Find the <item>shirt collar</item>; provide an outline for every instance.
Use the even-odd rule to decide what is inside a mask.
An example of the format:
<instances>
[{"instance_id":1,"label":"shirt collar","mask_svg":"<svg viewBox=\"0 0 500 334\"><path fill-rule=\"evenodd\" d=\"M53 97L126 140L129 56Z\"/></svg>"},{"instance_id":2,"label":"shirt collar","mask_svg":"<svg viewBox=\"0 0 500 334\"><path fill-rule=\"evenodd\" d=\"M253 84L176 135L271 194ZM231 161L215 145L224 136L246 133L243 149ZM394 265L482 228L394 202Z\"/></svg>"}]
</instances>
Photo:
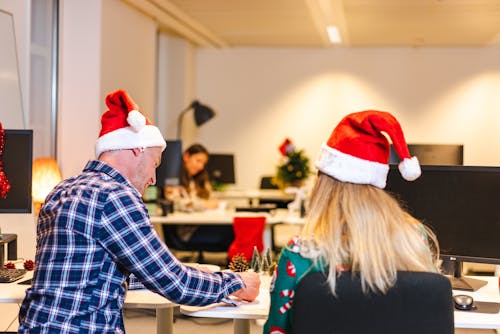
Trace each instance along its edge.
<instances>
[{"instance_id":1,"label":"shirt collar","mask_svg":"<svg viewBox=\"0 0 500 334\"><path fill-rule=\"evenodd\" d=\"M121 174L114 168L108 164L102 161L98 160L92 160L88 162L82 171L85 172L89 171L107 174L110 177L119 183L125 184L135 191L139 197L141 197L137 189Z\"/></svg>"}]
</instances>

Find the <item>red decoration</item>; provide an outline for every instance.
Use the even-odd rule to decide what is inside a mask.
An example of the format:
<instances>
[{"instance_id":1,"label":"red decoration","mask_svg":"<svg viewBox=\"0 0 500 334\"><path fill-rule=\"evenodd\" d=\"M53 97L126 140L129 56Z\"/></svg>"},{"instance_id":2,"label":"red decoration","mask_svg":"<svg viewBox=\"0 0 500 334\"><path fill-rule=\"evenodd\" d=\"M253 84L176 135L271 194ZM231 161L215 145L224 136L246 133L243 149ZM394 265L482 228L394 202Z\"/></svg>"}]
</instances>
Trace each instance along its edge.
<instances>
[{"instance_id":1,"label":"red decoration","mask_svg":"<svg viewBox=\"0 0 500 334\"><path fill-rule=\"evenodd\" d=\"M34 265L34 261L30 260L27 260L25 261L24 261L23 265L24 269L28 270L29 271L34 270L35 264Z\"/></svg>"},{"instance_id":2,"label":"red decoration","mask_svg":"<svg viewBox=\"0 0 500 334\"><path fill-rule=\"evenodd\" d=\"M15 269L15 264L13 262L9 262L5 264L4 263L4 268L7 269Z\"/></svg>"},{"instance_id":3,"label":"red decoration","mask_svg":"<svg viewBox=\"0 0 500 334\"><path fill-rule=\"evenodd\" d=\"M290 139L288 138L287 137L279 147L279 150L283 157L286 157L288 154L289 153L294 150L294 147Z\"/></svg>"},{"instance_id":4,"label":"red decoration","mask_svg":"<svg viewBox=\"0 0 500 334\"><path fill-rule=\"evenodd\" d=\"M3 170L3 163L1 158L3 154L4 146L4 130L0 121L0 198L4 199L9 191L11 187L11 186L8 179Z\"/></svg>"}]
</instances>

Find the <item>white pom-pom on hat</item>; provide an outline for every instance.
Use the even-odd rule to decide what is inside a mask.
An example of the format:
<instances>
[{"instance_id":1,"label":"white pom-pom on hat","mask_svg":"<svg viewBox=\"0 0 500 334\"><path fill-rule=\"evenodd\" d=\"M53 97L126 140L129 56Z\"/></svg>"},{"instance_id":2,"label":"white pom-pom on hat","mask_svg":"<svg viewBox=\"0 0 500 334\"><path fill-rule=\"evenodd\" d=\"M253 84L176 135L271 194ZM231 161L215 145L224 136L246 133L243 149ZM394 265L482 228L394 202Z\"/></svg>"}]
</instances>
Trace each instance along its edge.
<instances>
[{"instance_id":1,"label":"white pom-pom on hat","mask_svg":"<svg viewBox=\"0 0 500 334\"><path fill-rule=\"evenodd\" d=\"M416 180L421 174L421 170L420 165L418 160L415 156L411 158L406 158L401 161L398 165L398 168L402 176L405 180L412 181Z\"/></svg>"},{"instance_id":2,"label":"white pom-pom on hat","mask_svg":"<svg viewBox=\"0 0 500 334\"><path fill-rule=\"evenodd\" d=\"M127 121L133 129L137 132L141 130L146 124L146 119L143 114L139 112L140 111L134 109L129 112L127 117Z\"/></svg>"}]
</instances>

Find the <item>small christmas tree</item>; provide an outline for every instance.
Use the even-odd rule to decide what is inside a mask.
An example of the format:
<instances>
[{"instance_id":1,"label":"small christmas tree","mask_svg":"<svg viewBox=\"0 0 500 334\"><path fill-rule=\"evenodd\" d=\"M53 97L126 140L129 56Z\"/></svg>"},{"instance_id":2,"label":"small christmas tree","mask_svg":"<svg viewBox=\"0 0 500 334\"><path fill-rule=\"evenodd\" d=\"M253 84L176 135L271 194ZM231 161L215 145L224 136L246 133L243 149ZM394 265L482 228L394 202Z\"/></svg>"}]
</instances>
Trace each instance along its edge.
<instances>
[{"instance_id":1,"label":"small christmas tree","mask_svg":"<svg viewBox=\"0 0 500 334\"><path fill-rule=\"evenodd\" d=\"M253 253L253 255L250 263L250 267L253 271L257 273L260 271L260 267L261 257L256 246L254 246Z\"/></svg>"}]
</instances>

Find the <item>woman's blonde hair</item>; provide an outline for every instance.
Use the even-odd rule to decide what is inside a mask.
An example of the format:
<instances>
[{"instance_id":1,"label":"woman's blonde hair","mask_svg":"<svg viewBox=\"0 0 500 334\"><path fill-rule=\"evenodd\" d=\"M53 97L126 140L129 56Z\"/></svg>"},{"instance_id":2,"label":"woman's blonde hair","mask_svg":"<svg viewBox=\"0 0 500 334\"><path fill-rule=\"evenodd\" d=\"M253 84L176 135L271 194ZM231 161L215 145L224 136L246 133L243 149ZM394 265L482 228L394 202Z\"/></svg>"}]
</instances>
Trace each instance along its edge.
<instances>
[{"instance_id":1,"label":"woman's blonde hair","mask_svg":"<svg viewBox=\"0 0 500 334\"><path fill-rule=\"evenodd\" d=\"M307 222L303 229L301 239L308 250L316 249L308 254L316 261L323 261L328 268L328 280L333 293L335 293L336 278L340 268L347 265L351 271L360 273L363 291L385 292L394 285L397 277L397 271L438 271L437 262L439 247L435 236L430 230L401 208L397 200L383 190L373 186L341 182L320 172L310 199Z\"/></svg>"}]
</instances>

